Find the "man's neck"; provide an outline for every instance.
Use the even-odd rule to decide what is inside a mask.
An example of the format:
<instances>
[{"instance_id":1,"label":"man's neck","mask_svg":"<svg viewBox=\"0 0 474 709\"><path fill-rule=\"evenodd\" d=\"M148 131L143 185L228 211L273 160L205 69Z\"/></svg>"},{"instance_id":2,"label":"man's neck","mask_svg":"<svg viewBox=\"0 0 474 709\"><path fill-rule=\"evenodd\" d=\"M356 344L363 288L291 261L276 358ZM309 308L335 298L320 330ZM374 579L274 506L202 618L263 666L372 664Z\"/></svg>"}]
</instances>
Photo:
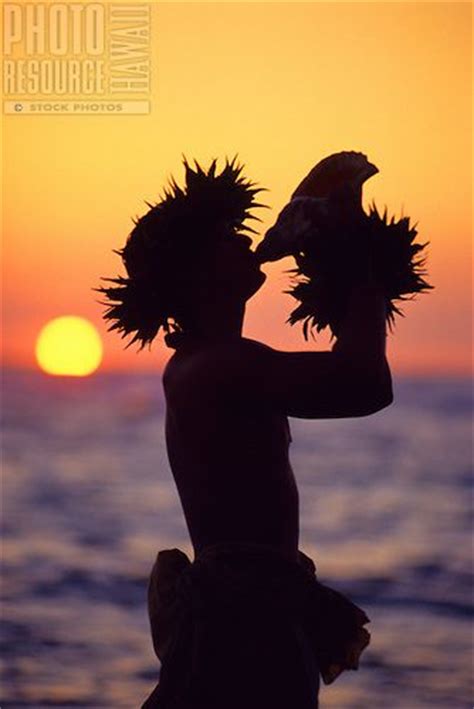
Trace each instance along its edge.
<instances>
[{"instance_id":1,"label":"man's neck","mask_svg":"<svg viewBox=\"0 0 474 709\"><path fill-rule=\"evenodd\" d=\"M232 308L228 307L224 310L216 304L205 310L205 316L191 331L194 338L208 342L240 339L242 335L243 322L245 313L245 305Z\"/></svg>"}]
</instances>

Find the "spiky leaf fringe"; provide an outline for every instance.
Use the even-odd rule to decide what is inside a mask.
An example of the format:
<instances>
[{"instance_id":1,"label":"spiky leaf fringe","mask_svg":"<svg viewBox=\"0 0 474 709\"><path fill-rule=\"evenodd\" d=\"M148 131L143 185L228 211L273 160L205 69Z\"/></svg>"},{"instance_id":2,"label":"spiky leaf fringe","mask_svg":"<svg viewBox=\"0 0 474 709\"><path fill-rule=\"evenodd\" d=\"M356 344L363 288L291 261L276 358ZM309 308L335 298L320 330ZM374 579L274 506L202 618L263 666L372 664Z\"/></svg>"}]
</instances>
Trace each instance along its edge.
<instances>
[{"instance_id":1,"label":"spiky leaf fringe","mask_svg":"<svg viewBox=\"0 0 474 709\"><path fill-rule=\"evenodd\" d=\"M353 234L328 227L324 239L318 239L316 246L309 246L305 252L295 255L297 268L290 270L294 286L288 291L299 303L287 320L291 325L302 322L305 340L329 326L332 337L336 337L347 309L349 294L354 282L363 280L368 257L372 262L372 270L385 295L388 327L391 333L395 327L395 315L405 316L395 301L412 300L418 294L434 288L424 278L427 272L425 268L426 255L419 256L429 243L414 243L417 233L415 226L410 226L410 217L402 217L397 221L394 217L388 218L387 207L381 216L373 201L362 225ZM365 238L366 246L362 245Z\"/></svg>"}]
</instances>

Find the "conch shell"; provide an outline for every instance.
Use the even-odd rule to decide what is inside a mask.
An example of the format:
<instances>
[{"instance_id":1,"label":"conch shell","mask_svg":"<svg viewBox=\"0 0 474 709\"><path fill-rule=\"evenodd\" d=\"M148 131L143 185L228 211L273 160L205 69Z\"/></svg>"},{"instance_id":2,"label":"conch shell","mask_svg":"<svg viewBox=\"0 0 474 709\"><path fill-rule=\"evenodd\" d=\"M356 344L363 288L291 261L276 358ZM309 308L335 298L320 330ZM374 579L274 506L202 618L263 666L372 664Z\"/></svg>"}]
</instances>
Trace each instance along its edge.
<instances>
[{"instance_id":1,"label":"conch shell","mask_svg":"<svg viewBox=\"0 0 474 709\"><path fill-rule=\"evenodd\" d=\"M378 168L367 160L367 156L361 153L350 151L330 155L319 162L302 181L292 195L292 200L296 197L304 197L329 198L335 191L347 185L361 197L363 183L372 176L379 172Z\"/></svg>"},{"instance_id":2,"label":"conch shell","mask_svg":"<svg viewBox=\"0 0 474 709\"><path fill-rule=\"evenodd\" d=\"M320 161L301 182L293 193L290 201L280 213L274 226L269 229L255 251L261 262L274 261L299 252L308 238L315 238L318 231L318 224L321 225L335 214L347 220L356 219L364 216L362 205L362 187L365 181L378 172L378 168L367 160L366 154L350 151L333 154Z\"/></svg>"}]
</instances>

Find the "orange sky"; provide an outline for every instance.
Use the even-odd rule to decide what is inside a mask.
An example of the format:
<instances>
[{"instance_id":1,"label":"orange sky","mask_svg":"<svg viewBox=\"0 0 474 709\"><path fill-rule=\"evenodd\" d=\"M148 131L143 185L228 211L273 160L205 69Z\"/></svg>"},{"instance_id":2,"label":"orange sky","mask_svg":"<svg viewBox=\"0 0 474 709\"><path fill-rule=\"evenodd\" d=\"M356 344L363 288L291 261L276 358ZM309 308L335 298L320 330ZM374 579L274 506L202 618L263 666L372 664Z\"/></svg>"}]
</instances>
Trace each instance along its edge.
<instances>
[{"instance_id":1,"label":"orange sky","mask_svg":"<svg viewBox=\"0 0 474 709\"><path fill-rule=\"evenodd\" d=\"M3 116L4 237L3 256L4 362L21 366L34 366L34 343L40 329L52 317L69 314L85 316L97 326L105 342L104 369L151 370L162 364L171 353L161 341L138 355L114 334L107 334L92 287L98 285L100 275L113 276L121 271L119 259L111 250L122 246L132 226L131 218L147 210L142 200L155 200L170 173L182 180L181 153L207 163L212 157L239 154L249 176L271 190L265 196L273 210L267 210L262 230L272 222L301 178L322 157L341 150L362 150L381 171L366 184L364 202L372 201L398 215L402 209L418 223L419 241L429 240L429 280L437 289L404 306L405 315L387 342L394 373L466 373L470 371L471 165L471 7L469 3L440 3L152 3L152 111L146 116ZM305 345L300 329L284 325L294 300L280 293L289 285L284 271L293 264L289 259L263 269L270 275L263 289L249 304L245 335L284 349L327 349L329 337L320 335L316 343Z\"/></svg>"}]
</instances>

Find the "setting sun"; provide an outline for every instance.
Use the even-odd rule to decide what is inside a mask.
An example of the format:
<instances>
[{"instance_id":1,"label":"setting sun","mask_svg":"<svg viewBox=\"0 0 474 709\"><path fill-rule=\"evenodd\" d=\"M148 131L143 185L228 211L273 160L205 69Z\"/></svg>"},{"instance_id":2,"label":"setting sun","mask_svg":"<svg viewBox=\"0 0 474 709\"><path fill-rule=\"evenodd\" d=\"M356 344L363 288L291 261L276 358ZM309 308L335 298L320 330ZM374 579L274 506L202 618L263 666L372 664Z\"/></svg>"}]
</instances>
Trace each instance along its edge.
<instances>
[{"instance_id":1,"label":"setting sun","mask_svg":"<svg viewBox=\"0 0 474 709\"><path fill-rule=\"evenodd\" d=\"M86 376L93 373L101 364L103 347L99 334L91 322L78 316L61 316L49 321L42 329L36 341L36 357L39 367L48 374L62 376Z\"/></svg>"}]
</instances>

